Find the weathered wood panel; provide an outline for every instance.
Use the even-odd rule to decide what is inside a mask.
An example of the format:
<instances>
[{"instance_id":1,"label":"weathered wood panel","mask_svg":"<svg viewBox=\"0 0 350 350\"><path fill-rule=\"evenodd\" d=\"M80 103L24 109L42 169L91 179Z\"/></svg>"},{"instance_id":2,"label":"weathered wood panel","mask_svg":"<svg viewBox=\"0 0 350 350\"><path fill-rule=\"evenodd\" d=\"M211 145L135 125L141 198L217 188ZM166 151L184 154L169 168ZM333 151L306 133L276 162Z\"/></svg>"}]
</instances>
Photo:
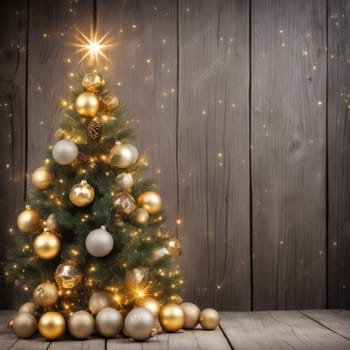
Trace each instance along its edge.
<instances>
[{"instance_id":1,"label":"weathered wood panel","mask_svg":"<svg viewBox=\"0 0 350 350\"><path fill-rule=\"evenodd\" d=\"M250 309L250 251L249 192L249 5L247 1L194 1L179 1L179 77L178 144L179 196L179 236L183 244L183 256L182 263L187 282L185 297L203 306L208 305L228 309Z\"/></svg>"},{"instance_id":2,"label":"weathered wood panel","mask_svg":"<svg viewBox=\"0 0 350 350\"><path fill-rule=\"evenodd\" d=\"M157 179L168 219L168 226L173 234L176 226L177 208L177 170L176 165L177 109L176 105L177 97L177 6L176 1L166 0L147 1L137 0L118 1L108 0L98 1L97 12L97 28L100 33L110 32L110 36L117 45L107 52L111 60L105 64L109 67L109 75L112 86L126 108L125 117L129 119L137 134L136 144L140 152L145 155L149 165L148 175Z\"/></svg>"},{"instance_id":3,"label":"weathered wood panel","mask_svg":"<svg viewBox=\"0 0 350 350\"><path fill-rule=\"evenodd\" d=\"M328 294L328 307L350 308L350 184L350 93L350 71L349 67L350 57L350 0L337 0L328 2L328 106L328 169L329 173L328 182L328 197L329 203L328 208L329 232L328 249L329 255L328 268L329 273Z\"/></svg>"},{"instance_id":4,"label":"weathered wood panel","mask_svg":"<svg viewBox=\"0 0 350 350\"><path fill-rule=\"evenodd\" d=\"M326 172L325 164L326 158L325 138L326 128L326 7L324 2L314 1L306 1L252 0L251 37L251 114L252 162L253 272L254 309L288 309L308 307L320 308L326 306L326 202L325 198Z\"/></svg>"},{"instance_id":5,"label":"weathered wood panel","mask_svg":"<svg viewBox=\"0 0 350 350\"><path fill-rule=\"evenodd\" d=\"M16 225L16 213L22 205L25 193L26 155L26 61L27 39L27 1L17 0L10 3L0 2L0 22L2 26L0 33L0 113L1 117L0 150L0 211L1 233L0 262L4 262L6 258L6 246L10 233ZM0 269L0 281L1 289L0 308L8 307L11 303L13 296L12 287L5 284L2 267Z\"/></svg>"},{"instance_id":6,"label":"weathered wood panel","mask_svg":"<svg viewBox=\"0 0 350 350\"><path fill-rule=\"evenodd\" d=\"M62 101L69 97L70 86L76 84L76 77L70 77L70 73L77 74L84 68L78 64L80 57L75 54L76 49L71 45L77 34L76 27L85 33L89 33L92 25L93 13L93 0L89 0L77 2L70 2L38 0L30 3L29 20L28 78L28 153L27 157L29 174L42 164L45 153L49 145L54 143L54 133L57 121L63 117ZM28 187L32 186L30 180Z\"/></svg>"},{"instance_id":7,"label":"weathered wood panel","mask_svg":"<svg viewBox=\"0 0 350 350\"><path fill-rule=\"evenodd\" d=\"M222 313L221 328L228 338L234 350L259 350L266 349L273 350L296 349L300 350L305 349L325 350L332 349L337 350L350 348L350 341L317 323L298 312L294 311L276 311L272 312L265 312L243 313L240 312Z\"/></svg>"}]
</instances>

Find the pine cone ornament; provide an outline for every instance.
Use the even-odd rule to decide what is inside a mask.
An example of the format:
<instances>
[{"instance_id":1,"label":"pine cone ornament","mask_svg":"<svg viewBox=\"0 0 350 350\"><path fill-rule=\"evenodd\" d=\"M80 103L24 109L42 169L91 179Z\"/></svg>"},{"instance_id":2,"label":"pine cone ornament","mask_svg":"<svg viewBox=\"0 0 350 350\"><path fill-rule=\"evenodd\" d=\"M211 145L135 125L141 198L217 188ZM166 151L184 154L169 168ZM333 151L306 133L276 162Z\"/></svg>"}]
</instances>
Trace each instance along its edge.
<instances>
[{"instance_id":1,"label":"pine cone ornament","mask_svg":"<svg viewBox=\"0 0 350 350\"><path fill-rule=\"evenodd\" d=\"M79 152L78 156L77 157L77 161L80 163L84 163L88 162L89 158L90 157L86 154Z\"/></svg>"},{"instance_id":2,"label":"pine cone ornament","mask_svg":"<svg viewBox=\"0 0 350 350\"><path fill-rule=\"evenodd\" d=\"M89 122L87 130L88 134L88 135L92 140L96 141L100 136L101 124L97 119L93 119L93 120Z\"/></svg>"}]
</instances>

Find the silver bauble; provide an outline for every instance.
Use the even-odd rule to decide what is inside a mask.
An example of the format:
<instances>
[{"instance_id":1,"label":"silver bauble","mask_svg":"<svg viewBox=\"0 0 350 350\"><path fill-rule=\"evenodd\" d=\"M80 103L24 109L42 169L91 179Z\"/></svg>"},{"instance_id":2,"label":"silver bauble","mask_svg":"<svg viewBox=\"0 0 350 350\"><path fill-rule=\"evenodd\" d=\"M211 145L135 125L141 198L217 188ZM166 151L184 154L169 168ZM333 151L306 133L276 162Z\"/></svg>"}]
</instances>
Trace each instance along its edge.
<instances>
[{"instance_id":1,"label":"silver bauble","mask_svg":"<svg viewBox=\"0 0 350 350\"><path fill-rule=\"evenodd\" d=\"M86 248L90 255L97 257L103 257L107 255L112 251L114 243L113 238L110 233L106 231L103 225L100 229L96 229L92 231L88 234L86 238L85 243Z\"/></svg>"},{"instance_id":2,"label":"silver bauble","mask_svg":"<svg viewBox=\"0 0 350 350\"><path fill-rule=\"evenodd\" d=\"M67 165L73 162L77 157L79 152L76 144L68 140L63 139L65 140L58 141L53 147L52 152L53 159L58 163L62 165Z\"/></svg>"},{"instance_id":3,"label":"silver bauble","mask_svg":"<svg viewBox=\"0 0 350 350\"><path fill-rule=\"evenodd\" d=\"M32 302L27 302L23 304L22 304L19 309L18 312L26 312L34 315L35 313L36 307L34 303Z\"/></svg>"},{"instance_id":4,"label":"silver bauble","mask_svg":"<svg viewBox=\"0 0 350 350\"><path fill-rule=\"evenodd\" d=\"M16 336L20 338L28 338L30 337L36 332L37 328L37 321L35 317L30 313L25 312L21 312L17 314L13 320L12 329Z\"/></svg>"},{"instance_id":5,"label":"silver bauble","mask_svg":"<svg viewBox=\"0 0 350 350\"><path fill-rule=\"evenodd\" d=\"M122 173L117 176L115 181L120 190L124 191L128 191L133 185L134 183L133 176L129 173Z\"/></svg>"},{"instance_id":6,"label":"silver bauble","mask_svg":"<svg viewBox=\"0 0 350 350\"><path fill-rule=\"evenodd\" d=\"M130 144L123 144L119 142L116 142L116 143L110 151L109 157L111 165L114 167L121 168L127 168L134 163L135 163L138 157L138 152L135 146L134 146Z\"/></svg>"},{"instance_id":7,"label":"silver bauble","mask_svg":"<svg viewBox=\"0 0 350 350\"><path fill-rule=\"evenodd\" d=\"M106 307L99 312L96 317L96 326L97 330L102 336L107 337L114 337L122 331L123 327L123 318L120 312L115 309L110 307Z\"/></svg>"},{"instance_id":8,"label":"silver bauble","mask_svg":"<svg viewBox=\"0 0 350 350\"><path fill-rule=\"evenodd\" d=\"M146 340L150 337L155 324L155 317L150 311L143 307L137 307L132 310L127 314L124 327L128 336L135 340L142 341Z\"/></svg>"},{"instance_id":9,"label":"silver bauble","mask_svg":"<svg viewBox=\"0 0 350 350\"><path fill-rule=\"evenodd\" d=\"M97 291L92 294L89 300L88 306L90 311L93 315L95 315L101 310L106 307L110 307L114 306L115 303L113 295L109 292L105 291Z\"/></svg>"},{"instance_id":10,"label":"silver bauble","mask_svg":"<svg viewBox=\"0 0 350 350\"><path fill-rule=\"evenodd\" d=\"M198 325L199 321L200 314L200 310L197 305L194 304L189 302L185 302L185 303L180 304L180 306L184 312L185 316L185 322L183 328L186 329L193 329Z\"/></svg>"},{"instance_id":11,"label":"silver bauble","mask_svg":"<svg viewBox=\"0 0 350 350\"><path fill-rule=\"evenodd\" d=\"M93 332L95 327L95 321L93 317L89 312L82 310L77 312L76 312L70 317L68 321L68 325L69 333L74 337L80 339L85 339L89 337Z\"/></svg>"}]
</instances>

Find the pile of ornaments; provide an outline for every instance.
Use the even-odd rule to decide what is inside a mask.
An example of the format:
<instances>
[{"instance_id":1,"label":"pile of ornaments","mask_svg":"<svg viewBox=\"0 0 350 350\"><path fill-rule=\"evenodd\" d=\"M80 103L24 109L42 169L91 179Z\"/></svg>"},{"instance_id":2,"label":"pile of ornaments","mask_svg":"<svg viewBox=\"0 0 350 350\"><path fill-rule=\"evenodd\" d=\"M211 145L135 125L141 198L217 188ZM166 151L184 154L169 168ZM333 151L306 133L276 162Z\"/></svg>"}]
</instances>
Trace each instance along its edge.
<instances>
[{"instance_id":1,"label":"pile of ornaments","mask_svg":"<svg viewBox=\"0 0 350 350\"><path fill-rule=\"evenodd\" d=\"M35 316L36 310L36 303L29 302L22 305L13 320L9 322L9 326L19 338L29 338L38 330L43 337L48 340L57 340L65 334L67 325L71 336L78 339L88 339L96 330L102 337L113 338L119 335L139 341L144 341L162 331L171 332L176 332L182 329L190 330L196 328L199 323L204 330L215 330L219 324L219 313L210 307L201 311L195 304L186 302L179 305L174 303L162 305L157 300L151 297L143 297L131 311L123 310L119 311L113 306L113 295L103 291L92 294L89 303L89 311L82 310L74 313L66 320L59 312L51 311L43 313L38 322Z\"/></svg>"}]
</instances>

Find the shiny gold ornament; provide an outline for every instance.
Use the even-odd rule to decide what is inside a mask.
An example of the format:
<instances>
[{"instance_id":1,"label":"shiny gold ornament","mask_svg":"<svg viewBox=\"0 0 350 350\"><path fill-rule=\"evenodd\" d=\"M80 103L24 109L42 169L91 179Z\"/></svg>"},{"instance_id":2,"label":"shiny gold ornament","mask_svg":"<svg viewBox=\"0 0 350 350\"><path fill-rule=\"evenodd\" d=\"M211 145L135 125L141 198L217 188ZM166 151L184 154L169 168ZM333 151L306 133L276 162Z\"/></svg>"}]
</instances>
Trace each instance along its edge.
<instances>
[{"instance_id":1,"label":"shiny gold ornament","mask_svg":"<svg viewBox=\"0 0 350 350\"><path fill-rule=\"evenodd\" d=\"M138 157L138 152L136 147L130 144L123 144L120 142L116 142L116 143L110 151L109 156L109 161L111 165L112 166L118 168L127 168L134 163L135 163Z\"/></svg>"},{"instance_id":2,"label":"shiny gold ornament","mask_svg":"<svg viewBox=\"0 0 350 350\"><path fill-rule=\"evenodd\" d=\"M147 211L142 208L137 208L131 213L130 218L133 224L134 223L136 225L144 225L148 223L149 219L149 215Z\"/></svg>"},{"instance_id":3,"label":"shiny gold ornament","mask_svg":"<svg viewBox=\"0 0 350 350\"><path fill-rule=\"evenodd\" d=\"M60 128L56 130L54 137L56 142L61 140L65 138L66 136L66 132L62 129Z\"/></svg>"},{"instance_id":4,"label":"shiny gold ornament","mask_svg":"<svg viewBox=\"0 0 350 350\"><path fill-rule=\"evenodd\" d=\"M33 184L37 189L44 190L48 189L51 186L54 179L54 175L45 167L39 167L33 172L32 177L32 182Z\"/></svg>"},{"instance_id":5,"label":"shiny gold ornament","mask_svg":"<svg viewBox=\"0 0 350 350\"><path fill-rule=\"evenodd\" d=\"M113 203L112 210L114 215L118 218L120 217L125 218L129 216L137 207L135 200L129 193L123 192L121 193L116 194L115 199Z\"/></svg>"},{"instance_id":6,"label":"shiny gold ornament","mask_svg":"<svg viewBox=\"0 0 350 350\"><path fill-rule=\"evenodd\" d=\"M80 339L85 339L89 337L93 332L95 327L95 321L92 315L86 311L81 310L81 311L76 312L70 317L68 321L68 325L69 333L74 337Z\"/></svg>"},{"instance_id":7,"label":"shiny gold ornament","mask_svg":"<svg viewBox=\"0 0 350 350\"><path fill-rule=\"evenodd\" d=\"M146 340L151 337L152 331L154 327L155 323L155 316L150 311L143 307L137 307L129 312L125 319L125 325L124 332L130 337L138 341L142 341Z\"/></svg>"},{"instance_id":8,"label":"shiny gold ornament","mask_svg":"<svg viewBox=\"0 0 350 350\"><path fill-rule=\"evenodd\" d=\"M95 93L97 92L104 87L105 83L105 82L101 76L97 73L92 72L90 73L86 73L83 78L82 81L82 86L84 89L85 90L89 92Z\"/></svg>"},{"instance_id":9,"label":"shiny gold ornament","mask_svg":"<svg viewBox=\"0 0 350 350\"><path fill-rule=\"evenodd\" d=\"M38 231L41 227L42 221L40 214L37 210L33 209L29 206L26 206L25 210L22 211L18 216L17 221L17 225L20 231L27 233L34 233Z\"/></svg>"},{"instance_id":10,"label":"shiny gold ornament","mask_svg":"<svg viewBox=\"0 0 350 350\"><path fill-rule=\"evenodd\" d=\"M167 304L161 308L159 314L159 319L160 323L164 330L168 331L169 332L175 332L183 328L185 321L185 316L184 312L180 306L176 304Z\"/></svg>"},{"instance_id":11,"label":"shiny gold ornament","mask_svg":"<svg viewBox=\"0 0 350 350\"><path fill-rule=\"evenodd\" d=\"M181 255L182 251L181 244L177 238L173 237L172 237L165 242L165 247L171 256L175 257Z\"/></svg>"},{"instance_id":12,"label":"shiny gold ornament","mask_svg":"<svg viewBox=\"0 0 350 350\"><path fill-rule=\"evenodd\" d=\"M126 282L129 287L134 287L141 286L145 285L148 281L149 277L149 272L148 268L142 267L137 267L139 268L128 269L126 272Z\"/></svg>"},{"instance_id":13,"label":"shiny gold ornament","mask_svg":"<svg viewBox=\"0 0 350 350\"><path fill-rule=\"evenodd\" d=\"M115 95L111 94L106 94L108 95L104 96L101 102L101 108L102 108L108 111L112 111L117 108L119 104L119 100L118 99Z\"/></svg>"},{"instance_id":14,"label":"shiny gold ornament","mask_svg":"<svg viewBox=\"0 0 350 350\"><path fill-rule=\"evenodd\" d=\"M22 304L19 309L18 312L23 312L30 313L34 315L35 313L36 306L35 305L33 302L27 302L23 304Z\"/></svg>"},{"instance_id":15,"label":"shiny gold ornament","mask_svg":"<svg viewBox=\"0 0 350 350\"><path fill-rule=\"evenodd\" d=\"M52 306L57 302L58 296L58 292L56 287L54 283L45 282L40 284L35 288L33 298L34 296L34 302L40 306L43 307L48 307Z\"/></svg>"},{"instance_id":16,"label":"shiny gold ornament","mask_svg":"<svg viewBox=\"0 0 350 350\"><path fill-rule=\"evenodd\" d=\"M219 325L220 321L220 317L218 312L215 309L209 308L202 310L200 314L200 323L203 328L207 330L212 330L216 329Z\"/></svg>"},{"instance_id":17,"label":"shiny gold ornament","mask_svg":"<svg viewBox=\"0 0 350 350\"><path fill-rule=\"evenodd\" d=\"M107 337L114 337L122 331L123 327L123 317L119 311L111 307L106 307L99 311L96 317L96 326L97 330L102 336Z\"/></svg>"},{"instance_id":18,"label":"shiny gold ornament","mask_svg":"<svg viewBox=\"0 0 350 350\"><path fill-rule=\"evenodd\" d=\"M78 184L74 185L71 189L69 195L70 200L75 206L82 207L89 206L87 205L91 204L95 197L95 192L93 187L85 181L83 180Z\"/></svg>"},{"instance_id":19,"label":"shiny gold ornament","mask_svg":"<svg viewBox=\"0 0 350 350\"><path fill-rule=\"evenodd\" d=\"M133 186L134 182L132 174L128 173L122 173L117 176L115 181L119 189L120 189L123 191L128 191Z\"/></svg>"},{"instance_id":20,"label":"shiny gold ornament","mask_svg":"<svg viewBox=\"0 0 350 350\"><path fill-rule=\"evenodd\" d=\"M83 277L82 271L81 270L77 263L73 261L64 261L64 262L60 264L57 268L55 272L55 280L57 284L61 287L66 289L70 289L74 288L82 281Z\"/></svg>"},{"instance_id":21,"label":"shiny gold ornament","mask_svg":"<svg viewBox=\"0 0 350 350\"><path fill-rule=\"evenodd\" d=\"M138 301L136 305L139 307L142 307L148 310L157 318L158 316L159 311L161 307L161 305L157 299L147 296Z\"/></svg>"},{"instance_id":22,"label":"shiny gold ornament","mask_svg":"<svg viewBox=\"0 0 350 350\"><path fill-rule=\"evenodd\" d=\"M54 213L52 213L47 217L46 222L46 226L48 230L48 231L53 232L59 232L59 226L56 217Z\"/></svg>"},{"instance_id":23,"label":"shiny gold ornament","mask_svg":"<svg viewBox=\"0 0 350 350\"><path fill-rule=\"evenodd\" d=\"M12 325L12 329L16 336L20 338L29 338L36 332L37 328L37 321L35 317L30 313L25 312L21 312L17 314L13 320Z\"/></svg>"},{"instance_id":24,"label":"shiny gold ornament","mask_svg":"<svg viewBox=\"0 0 350 350\"><path fill-rule=\"evenodd\" d=\"M137 201L140 207L141 207L146 210L149 214L156 214L160 211L162 206L162 202L161 198L159 194L153 191L148 191L143 193L138 197Z\"/></svg>"},{"instance_id":25,"label":"shiny gold ornament","mask_svg":"<svg viewBox=\"0 0 350 350\"><path fill-rule=\"evenodd\" d=\"M198 325L199 321L200 313L200 309L194 304L189 302L185 302L180 305L180 306L184 312L185 316L185 322L183 328L186 329L193 329Z\"/></svg>"},{"instance_id":26,"label":"shiny gold ornament","mask_svg":"<svg viewBox=\"0 0 350 350\"><path fill-rule=\"evenodd\" d=\"M36 237L34 241L34 250L38 257L44 260L49 260L54 258L59 254L61 247L61 242L57 235L53 233L46 231Z\"/></svg>"},{"instance_id":27,"label":"shiny gold ornament","mask_svg":"<svg viewBox=\"0 0 350 350\"><path fill-rule=\"evenodd\" d=\"M40 318L38 327L41 335L48 340L55 340L59 338L64 334L66 327L66 322L64 318L60 313L56 312L46 312Z\"/></svg>"},{"instance_id":28,"label":"shiny gold ornament","mask_svg":"<svg viewBox=\"0 0 350 350\"><path fill-rule=\"evenodd\" d=\"M89 304L88 305L90 312L94 315L96 315L102 309L107 307L111 307L115 306L115 302L114 298L112 294L106 291L99 291L92 294L89 300Z\"/></svg>"},{"instance_id":29,"label":"shiny gold ornament","mask_svg":"<svg viewBox=\"0 0 350 350\"><path fill-rule=\"evenodd\" d=\"M84 92L79 95L78 96L75 101L75 110L80 116L85 117L94 117L96 114L99 108L99 101L96 95L92 93L88 92Z\"/></svg>"}]
</instances>

